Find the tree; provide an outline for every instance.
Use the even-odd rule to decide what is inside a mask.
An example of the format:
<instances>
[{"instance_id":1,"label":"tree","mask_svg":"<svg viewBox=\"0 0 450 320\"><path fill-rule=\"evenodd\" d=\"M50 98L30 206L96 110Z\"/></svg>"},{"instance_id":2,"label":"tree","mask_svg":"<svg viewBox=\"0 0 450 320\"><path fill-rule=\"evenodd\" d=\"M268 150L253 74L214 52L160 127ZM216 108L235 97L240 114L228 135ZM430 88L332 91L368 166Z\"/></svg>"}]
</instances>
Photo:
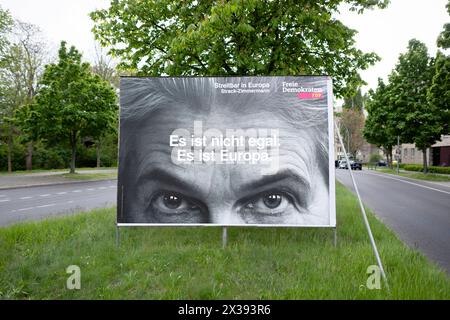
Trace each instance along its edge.
<instances>
[{"instance_id":1,"label":"tree","mask_svg":"<svg viewBox=\"0 0 450 320\"><path fill-rule=\"evenodd\" d=\"M441 123L443 130L442 134L449 134L450 130L450 114L449 110L450 102L450 56L438 51L436 59L434 74L431 87L429 88L428 95L428 103L437 110L438 115L441 115ZM450 23L444 24L444 30L440 35L437 42L438 46L443 49L450 49ZM450 0L447 5L447 9L450 16Z\"/></svg>"},{"instance_id":2,"label":"tree","mask_svg":"<svg viewBox=\"0 0 450 320\"><path fill-rule=\"evenodd\" d=\"M8 11L3 10L0 5L0 64L2 61L3 55L9 43L7 36L13 24L13 21Z\"/></svg>"},{"instance_id":3,"label":"tree","mask_svg":"<svg viewBox=\"0 0 450 320\"><path fill-rule=\"evenodd\" d=\"M343 142L346 144L346 148L349 153L355 158L357 153L360 149L364 142L362 132L364 125L364 116L361 110L344 108L341 115L340 120L341 133L345 138Z\"/></svg>"},{"instance_id":4,"label":"tree","mask_svg":"<svg viewBox=\"0 0 450 320\"><path fill-rule=\"evenodd\" d=\"M92 67L92 72L97 75L103 80L110 83L114 88L119 88L119 76L117 71L114 65L112 58L106 55L103 51L101 47L96 46L95 51L96 54L94 64ZM112 130L108 136L105 131L99 131L100 136L92 137L95 141L96 151L96 158L97 156L96 166L99 167L101 166L101 153L105 143L111 142L111 133L115 138L115 144L117 144L117 135L116 124L113 124L114 130Z\"/></svg>"},{"instance_id":5,"label":"tree","mask_svg":"<svg viewBox=\"0 0 450 320\"><path fill-rule=\"evenodd\" d=\"M432 81L434 64L434 60L429 57L426 45L414 39L409 41L408 50L405 54L401 54L398 63L389 78L390 82L390 92L389 103L392 107L388 125L392 128L394 136L399 136L402 143L415 143L416 147L423 152L423 162L424 172L427 173L427 149L441 138L442 130L439 111L434 106L429 104L427 100L427 94Z\"/></svg>"},{"instance_id":6,"label":"tree","mask_svg":"<svg viewBox=\"0 0 450 320\"><path fill-rule=\"evenodd\" d=\"M444 29L439 36L437 42L438 47L445 49L446 49L450 48L450 23L448 23L444 25ZM446 6L448 14L450 15L450 0L449 0Z\"/></svg>"},{"instance_id":7,"label":"tree","mask_svg":"<svg viewBox=\"0 0 450 320\"><path fill-rule=\"evenodd\" d=\"M38 89L38 83L43 71L43 67L48 55L45 50L46 45L41 39L41 31L34 25L15 20L8 35L9 40L9 44L2 54L4 63L0 66L0 87L1 93L0 109L4 115L2 126L1 138L7 141L8 149L8 170L12 170L12 158L11 160L12 148L16 136L20 136L21 139L28 142L26 161L26 166L29 171L32 167L32 159L33 145L26 135L22 134L16 125L14 117L15 111L23 106L32 102Z\"/></svg>"},{"instance_id":8,"label":"tree","mask_svg":"<svg viewBox=\"0 0 450 320\"><path fill-rule=\"evenodd\" d=\"M375 91L371 90L369 92L369 98L365 106L368 114L363 131L363 135L368 142L374 144L378 147L382 148L387 156L388 163L392 164L392 152L393 146L397 143L396 138L393 132L392 122L389 119L392 112L392 107L389 101L389 88L380 77L378 80L378 86Z\"/></svg>"},{"instance_id":9,"label":"tree","mask_svg":"<svg viewBox=\"0 0 450 320\"><path fill-rule=\"evenodd\" d=\"M210 76L235 75L239 76L319 74L327 74L333 77L336 96L342 96L364 83L358 72L367 68L379 59L374 53L364 53L356 48L354 38L356 31L349 28L333 17L342 3L351 3L351 9L361 13L367 8L379 7L383 8L387 6L389 0L301 0L289 0L267 1L254 0L240 1L179 1L175 0L153 1L113 0L109 8L92 12L91 17L95 24L93 31L102 46L111 48L110 53L121 60L119 68L135 71L138 75L157 76L163 75L178 76L183 75Z\"/></svg>"},{"instance_id":10,"label":"tree","mask_svg":"<svg viewBox=\"0 0 450 320\"><path fill-rule=\"evenodd\" d=\"M55 143L64 142L70 146L71 153L70 172L75 174L76 152L77 143L81 137L98 136L101 132L110 128L117 114L116 95L110 84L102 80L91 72L89 64L81 62L81 55L73 46L68 49L65 42L62 42L58 54L59 59L57 63L47 65L40 83L41 88L36 98L36 102L27 108L23 108L19 115L24 129L35 138L39 137Z\"/></svg>"},{"instance_id":11,"label":"tree","mask_svg":"<svg viewBox=\"0 0 450 320\"><path fill-rule=\"evenodd\" d=\"M360 88L359 87L353 95L344 97L344 101L343 106L344 109L354 109L362 111L364 108L365 98L362 94Z\"/></svg>"},{"instance_id":12,"label":"tree","mask_svg":"<svg viewBox=\"0 0 450 320\"><path fill-rule=\"evenodd\" d=\"M26 23L16 20L13 32L16 44L20 47L23 54L18 62L20 66L17 71L21 74L22 81L21 84L26 92L22 105L32 103L36 95L39 88L39 81L43 73L45 63L49 61L49 54L46 49L47 45L43 39L41 30L36 26L32 24ZM26 163L26 169L31 171L32 167L33 143L26 135L22 134L22 139L27 142Z\"/></svg>"}]
</instances>

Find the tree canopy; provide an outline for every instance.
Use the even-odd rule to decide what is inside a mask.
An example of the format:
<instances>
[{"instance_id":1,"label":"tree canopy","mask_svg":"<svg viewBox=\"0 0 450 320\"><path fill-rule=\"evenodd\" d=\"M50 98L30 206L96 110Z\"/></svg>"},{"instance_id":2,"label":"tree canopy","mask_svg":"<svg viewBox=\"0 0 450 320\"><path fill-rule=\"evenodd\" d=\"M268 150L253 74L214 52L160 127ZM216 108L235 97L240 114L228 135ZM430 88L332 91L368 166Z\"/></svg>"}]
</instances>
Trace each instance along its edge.
<instances>
[{"instance_id":1,"label":"tree canopy","mask_svg":"<svg viewBox=\"0 0 450 320\"><path fill-rule=\"evenodd\" d=\"M57 143L64 140L72 149L71 172L75 172L76 143L81 137L98 136L103 131L111 127L117 114L116 94L108 82L102 80L99 76L92 73L89 64L81 62L81 54L73 47L67 48L66 43L62 41L58 56L60 60L56 63L47 65L40 84L42 87L37 95L35 103L21 109L19 114L23 128L30 134Z\"/></svg>"},{"instance_id":2,"label":"tree canopy","mask_svg":"<svg viewBox=\"0 0 450 320\"><path fill-rule=\"evenodd\" d=\"M369 90L369 99L365 106L368 115L366 119L363 134L368 142L382 148L389 158L392 156L392 148L396 143L396 137L392 131L394 129L389 126L389 118L392 112L392 108L389 102L389 89L382 79L378 78L378 86L376 90Z\"/></svg>"},{"instance_id":3,"label":"tree canopy","mask_svg":"<svg viewBox=\"0 0 450 320\"><path fill-rule=\"evenodd\" d=\"M93 32L102 45L111 48L110 53L121 60L119 68L135 71L138 75L156 76L165 75L177 76L184 75L210 76L235 75L281 75L326 74L333 77L336 96L342 96L355 89L363 83L358 71L366 69L378 60L376 53L365 53L355 47L355 31L347 27L333 16L338 12L339 5L346 3L350 4L350 9L361 13L367 8L386 7L389 1L385 0L288 0L266 1L255 0L235 1L212 1L199 0L179 1L175 0L153 1L113 0L109 8L96 11L90 14L95 24Z\"/></svg>"}]
</instances>

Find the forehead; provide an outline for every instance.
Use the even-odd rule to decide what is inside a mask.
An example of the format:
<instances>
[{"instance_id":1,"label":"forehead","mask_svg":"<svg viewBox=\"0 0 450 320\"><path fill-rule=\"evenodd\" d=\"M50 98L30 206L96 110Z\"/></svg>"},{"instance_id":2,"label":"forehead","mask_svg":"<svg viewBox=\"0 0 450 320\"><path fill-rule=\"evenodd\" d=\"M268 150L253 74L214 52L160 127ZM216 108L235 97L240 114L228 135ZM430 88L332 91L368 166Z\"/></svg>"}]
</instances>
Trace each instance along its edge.
<instances>
[{"instance_id":1,"label":"forehead","mask_svg":"<svg viewBox=\"0 0 450 320\"><path fill-rule=\"evenodd\" d=\"M214 107L214 112L205 108L198 108L179 104L161 108L148 114L138 125L131 129L133 133L130 137L128 146L133 146L138 166L138 176L154 167L162 167L170 170L174 173L197 180L209 181L213 180L217 181L228 179L232 181L251 179L261 175L261 166L245 164L193 165L179 166L173 163L171 158L170 135L177 129L183 128L194 134L194 121L201 121L203 132L213 129L225 135L228 130L241 130L245 133L252 131L261 133L265 136L269 135L272 128L278 130L280 141L279 151L280 155L280 166L294 170L303 176L309 175L316 160L316 147L312 141L309 131L296 128L294 123L279 114L275 105L273 109L248 109L244 112L239 112L239 108L232 108L223 105Z\"/></svg>"}]
</instances>

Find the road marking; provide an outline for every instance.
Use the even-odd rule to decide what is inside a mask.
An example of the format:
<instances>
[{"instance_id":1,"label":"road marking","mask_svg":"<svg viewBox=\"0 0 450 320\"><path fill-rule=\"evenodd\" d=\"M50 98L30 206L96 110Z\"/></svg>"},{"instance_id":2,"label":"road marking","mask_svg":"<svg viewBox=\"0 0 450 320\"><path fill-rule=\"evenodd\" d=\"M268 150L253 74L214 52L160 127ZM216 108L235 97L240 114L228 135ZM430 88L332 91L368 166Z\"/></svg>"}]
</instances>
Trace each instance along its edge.
<instances>
[{"instance_id":1,"label":"road marking","mask_svg":"<svg viewBox=\"0 0 450 320\"><path fill-rule=\"evenodd\" d=\"M70 204L74 202L75 201L70 200L72 201L67 201L66 203Z\"/></svg>"},{"instance_id":2,"label":"road marking","mask_svg":"<svg viewBox=\"0 0 450 320\"><path fill-rule=\"evenodd\" d=\"M426 186L412 182L401 179L396 178L387 176L387 173L386 175L382 174L377 174L365 172L367 174L382 177L393 180L395 180L409 184L421 187L427 189L431 190L436 191L447 194L450 194L450 192L445 191L427 186Z\"/></svg>"},{"instance_id":3,"label":"road marking","mask_svg":"<svg viewBox=\"0 0 450 320\"><path fill-rule=\"evenodd\" d=\"M67 194L67 192L59 192L56 194L60 195Z\"/></svg>"},{"instance_id":4,"label":"road marking","mask_svg":"<svg viewBox=\"0 0 450 320\"><path fill-rule=\"evenodd\" d=\"M29 207L27 208L17 209L17 211L25 211L30 210L36 208L34 207Z\"/></svg>"},{"instance_id":5,"label":"road marking","mask_svg":"<svg viewBox=\"0 0 450 320\"><path fill-rule=\"evenodd\" d=\"M7 202L11 200L9 199L3 199L5 200L0 200L0 202Z\"/></svg>"},{"instance_id":6,"label":"road marking","mask_svg":"<svg viewBox=\"0 0 450 320\"><path fill-rule=\"evenodd\" d=\"M106 187L99 187L98 189L102 190L106 189Z\"/></svg>"},{"instance_id":7,"label":"road marking","mask_svg":"<svg viewBox=\"0 0 450 320\"><path fill-rule=\"evenodd\" d=\"M57 204L54 203L52 204L50 204L38 206L35 208L41 208L54 206Z\"/></svg>"},{"instance_id":8,"label":"road marking","mask_svg":"<svg viewBox=\"0 0 450 320\"><path fill-rule=\"evenodd\" d=\"M28 196L24 197L18 198L22 200L34 198L30 196Z\"/></svg>"},{"instance_id":9,"label":"road marking","mask_svg":"<svg viewBox=\"0 0 450 320\"><path fill-rule=\"evenodd\" d=\"M42 197L47 197L51 195L49 194L45 194L41 195L38 196Z\"/></svg>"},{"instance_id":10,"label":"road marking","mask_svg":"<svg viewBox=\"0 0 450 320\"><path fill-rule=\"evenodd\" d=\"M91 188L89 188L85 190L89 191L94 191L96 189Z\"/></svg>"},{"instance_id":11,"label":"road marking","mask_svg":"<svg viewBox=\"0 0 450 320\"><path fill-rule=\"evenodd\" d=\"M82 190L75 190L71 192L77 193L82 192Z\"/></svg>"}]
</instances>

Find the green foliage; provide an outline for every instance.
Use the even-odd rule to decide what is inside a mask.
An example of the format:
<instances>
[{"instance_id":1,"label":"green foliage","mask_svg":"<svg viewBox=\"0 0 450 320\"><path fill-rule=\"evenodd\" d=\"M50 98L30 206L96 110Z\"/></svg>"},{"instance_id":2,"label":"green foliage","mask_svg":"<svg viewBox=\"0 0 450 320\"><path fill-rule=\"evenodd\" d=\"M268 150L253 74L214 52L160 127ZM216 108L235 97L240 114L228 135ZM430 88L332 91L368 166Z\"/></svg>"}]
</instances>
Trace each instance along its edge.
<instances>
[{"instance_id":1,"label":"green foliage","mask_svg":"<svg viewBox=\"0 0 450 320\"><path fill-rule=\"evenodd\" d=\"M438 47L443 48L441 49L446 49L450 48L450 23L448 23L444 25L444 29L439 36L437 42ZM449 0L446 6L447 10L450 16L450 2Z\"/></svg>"},{"instance_id":2,"label":"green foliage","mask_svg":"<svg viewBox=\"0 0 450 320\"><path fill-rule=\"evenodd\" d=\"M361 111L363 110L366 98L362 96L361 89L359 88L354 95L344 97L344 101L343 108L346 109L356 109Z\"/></svg>"},{"instance_id":3,"label":"green foliage","mask_svg":"<svg viewBox=\"0 0 450 320\"><path fill-rule=\"evenodd\" d=\"M59 51L59 59L58 63L47 65L40 83L42 87L37 96L35 103L21 109L18 115L22 129L35 139L41 138L46 139L49 144L65 143L70 145L72 152L71 171L75 170L75 163L76 145L81 137L99 137L106 131L113 130L117 113L116 93L110 85L91 72L89 64L81 62L81 54L73 47L67 50L66 43L62 42Z\"/></svg>"},{"instance_id":4,"label":"green foliage","mask_svg":"<svg viewBox=\"0 0 450 320\"><path fill-rule=\"evenodd\" d=\"M413 39L409 43L407 53L400 55L399 61L390 77L389 102L392 106L392 111L389 117L389 124L393 128L394 134L399 136L402 143L415 143L418 149L424 150L440 139L442 132L442 126L440 120L440 114L432 105L428 104L427 97L427 92L432 80L434 63L430 58L425 44Z\"/></svg>"},{"instance_id":5,"label":"green foliage","mask_svg":"<svg viewBox=\"0 0 450 320\"><path fill-rule=\"evenodd\" d=\"M369 159L369 163L378 163L382 158L380 154L376 153L371 153Z\"/></svg>"},{"instance_id":6,"label":"green foliage","mask_svg":"<svg viewBox=\"0 0 450 320\"><path fill-rule=\"evenodd\" d=\"M10 31L13 24L13 21L11 17L9 12L2 9L1 5L0 8L0 66L2 66L4 62L3 59L3 55L8 45L7 33Z\"/></svg>"},{"instance_id":7,"label":"green foliage","mask_svg":"<svg viewBox=\"0 0 450 320\"><path fill-rule=\"evenodd\" d=\"M350 29L333 17L342 3L351 3L351 10L361 13L367 8L386 7L388 0L321 0L317 1L305 0L294 0L264 1L254 0L238 1L234 0L222 1L179 1L175 0L153 1L113 0L109 8L92 12L91 17L95 24L93 32L102 45L111 48L110 53L121 60L119 67L139 75L154 76L168 75L172 76L277 75L326 74L333 77L335 94L342 96L348 94L363 83L358 72L366 69L380 58L374 53L365 53L355 47L355 30Z\"/></svg>"},{"instance_id":8,"label":"green foliage","mask_svg":"<svg viewBox=\"0 0 450 320\"><path fill-rule=\"evenodd\" d=\"M450 174L450 167L444 167L432 166L428 166L427 168L430 173L446 174ZM410 164L404 164L402 168L407 171L414 171L423 172L424 170L423 166L422 165Z\"/></svg>"},{"instance_id":9,"label":"green foliage","mask_svg":"<svg viewBox=\"0 0 450 320\"><path fill-rule=\"evenodd\" d=\"M388 88L381 79L378 79L378 86L376 91L371 90L369 93L370 98L365 106L368 113L363 131L364 136L368 142L383 148L388 153L392 151L392 146L396 144L396 138L393 133L393 129L389 125L389 117L393 111L389 101L389 93Z\"/></svg>"},{"instance_id":10,"label":"green foliage","mask_svg":"<svg viewBox=\"0 0 450 320\"><path fill-rule=\"evenodd\" d=\"M441 118L440 122L442 127L442 134L450 134L450 113L449 109L450 103L450 56L447 56L440 52L438 52L435 65L435 73L433 78L431 87L429 89L427 99L428 97L428 102L435 112L439 114Z\"/></svg>"}]
</instances>

